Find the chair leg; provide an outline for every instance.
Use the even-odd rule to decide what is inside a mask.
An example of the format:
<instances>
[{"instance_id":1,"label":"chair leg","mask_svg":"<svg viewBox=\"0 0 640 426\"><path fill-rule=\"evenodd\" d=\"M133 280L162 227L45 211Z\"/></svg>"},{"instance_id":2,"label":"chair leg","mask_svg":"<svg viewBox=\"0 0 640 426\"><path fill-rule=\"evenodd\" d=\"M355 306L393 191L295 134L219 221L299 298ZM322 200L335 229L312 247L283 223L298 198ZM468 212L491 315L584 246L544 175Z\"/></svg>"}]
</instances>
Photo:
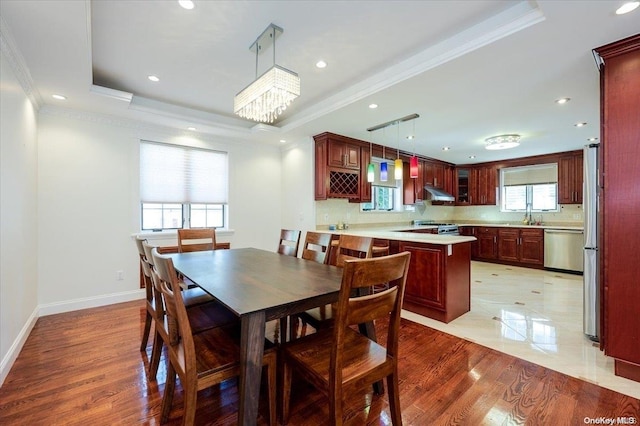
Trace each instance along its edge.
<instances>
[{"instance_id":1,"label":"chair leg","mask_svg":"<svg viewBox=\"0 0 640 426\"><path fill-rule=\"evenodd\" d=\"M394 426L401 426L402 424L401 408L400 404L398 380L397 371L387 376L388 398L390 407L392 424Z\"/></svg>"},{"instance_id":2,"label":"chair leg","mask_svg":"<svg viewBox=\"0 0 640 426\"><path fill-rule=\"evenodd\" d=\"M173 396L175 388L176 378L176 373L172 364L168 361L167 381L166 379L165 389L162 401L161 418L161 425L167 422L169 414L170 413L173 400Z\"/></svg>"},{"instance_id":3,"label":"chair leg","mask_svg":"<svg viewBox=\"0 0 640 426\"><path fill-rule=\"evenodd\" d=\"M140 349L140 351L145 351L147 345L151 327L152 317L148 310L147 310L146 314L144 331L143 332L141 344Z\"/></svg>"},{"instance_id":4,"label":"chair leg","mask_svg":"<svg viewBox=\"0 0 640 426\"><path fill-rule=\"evenodd\" d=\"M196 376L191 380L187 379L183 382L187 383L186 387L183 383L184 391L184 404L183 425L192 425L194 424L197 405L197 393Z\"/></svg>"},{"instance_id":5,"label":"chair leg","mask_svg":"<svg viewBox=\"0 0 640 426\"><path fill-rule=\"evenodd\" d=\"M331 424L335 426L342 426L343 424L342 394L335 389L329 388L329 419L333 420Z\"/></svg>"},{"instance_id":6,"label":"chair leg","mask_svg":"<svg viewBox=\"0 0 640 426\"><path fill-rule=\"evenodd\" d=\"M291 388L292 376L292 371L290 366L280 358L280 370L281 378L280 383L282 387L281 390L281 408L282 424L285 425L288 423L290 412L289 413L290 407Z\"/></svg>"},{"instance_id":7,"label":"chair leg","mask_svg":"<svg viewBox=\"0 0 640 426\"><path fill-rule=\"evenodd\" d=\"M163 344L163 341L160 335L156 331L154 338L151 355L151 359L149 365L149 380L152 381L156 380L157 373L161 356Z\"/></svg>"}]
</instances>

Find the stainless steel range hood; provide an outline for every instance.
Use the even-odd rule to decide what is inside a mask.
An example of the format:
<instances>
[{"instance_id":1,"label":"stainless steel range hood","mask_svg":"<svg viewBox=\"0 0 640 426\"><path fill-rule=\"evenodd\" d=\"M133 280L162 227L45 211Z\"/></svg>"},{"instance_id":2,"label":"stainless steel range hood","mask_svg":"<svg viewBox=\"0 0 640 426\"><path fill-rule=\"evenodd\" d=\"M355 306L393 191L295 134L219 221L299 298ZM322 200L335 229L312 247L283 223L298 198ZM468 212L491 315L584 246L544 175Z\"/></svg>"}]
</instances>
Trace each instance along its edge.
<instances>
[{"instance_id":1,"label":"stainless steel range hood","mask_svg":"<svg viewBox=\"0 0 640 426\"><path fill-rule=\"evenodd\" d=\"M428 185L423 188L430 194L430 199L433 201L455 201L455 197L444 190L440 189Z\"/></svg>"}]
</instances>

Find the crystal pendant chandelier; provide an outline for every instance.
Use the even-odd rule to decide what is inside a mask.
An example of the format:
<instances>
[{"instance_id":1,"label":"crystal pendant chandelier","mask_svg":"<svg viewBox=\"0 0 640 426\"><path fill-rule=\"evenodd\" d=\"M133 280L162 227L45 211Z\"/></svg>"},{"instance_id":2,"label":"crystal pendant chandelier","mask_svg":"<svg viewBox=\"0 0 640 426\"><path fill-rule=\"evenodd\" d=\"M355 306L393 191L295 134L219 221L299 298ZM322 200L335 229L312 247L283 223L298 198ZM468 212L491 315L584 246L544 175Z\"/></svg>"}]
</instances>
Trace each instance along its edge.
<instances>
[{"instance_id":1,"label":"crystal pendant chandelier","mask_svg":"<svg viewBox=\"0 0 640 426\"><path fill-rule=\"evenodd\" d=\"M300 95L300 78L296 73L275 64L275 42L277 37L283 33L283 29L271 23L250 47L251 52L255 50L256 58L256 79L236 95L234 99L234 113L243 118L260 122L272 123L290 104L296 98ZM268 70L258 77L258 55L273 43L273 66Z\"/></svg>"}]
</instances>

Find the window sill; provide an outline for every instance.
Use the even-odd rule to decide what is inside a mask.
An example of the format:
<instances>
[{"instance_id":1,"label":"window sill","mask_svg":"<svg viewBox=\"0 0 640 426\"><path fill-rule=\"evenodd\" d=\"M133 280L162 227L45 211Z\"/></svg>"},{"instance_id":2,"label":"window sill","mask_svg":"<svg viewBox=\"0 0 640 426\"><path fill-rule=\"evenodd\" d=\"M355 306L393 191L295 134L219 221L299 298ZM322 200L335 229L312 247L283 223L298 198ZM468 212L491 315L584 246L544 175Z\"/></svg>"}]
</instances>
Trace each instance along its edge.
<instances>
[{"instance_id":1,"label":"window sill","mask_svg":"<svg viewBox=\"0 0 640 426\"><path fill-rule=\"evenodd\" d=\"M177 230L166 230L168 231L154 232L146 231L142 231L138 233L131 234L131 237L134 239L138 237L138 236L143 237L149 241L156 240L177 239ZM236 232L232 229L225 228L216 229L216 237L223 237L232 236Z\"/></svg>"}]
</instances>

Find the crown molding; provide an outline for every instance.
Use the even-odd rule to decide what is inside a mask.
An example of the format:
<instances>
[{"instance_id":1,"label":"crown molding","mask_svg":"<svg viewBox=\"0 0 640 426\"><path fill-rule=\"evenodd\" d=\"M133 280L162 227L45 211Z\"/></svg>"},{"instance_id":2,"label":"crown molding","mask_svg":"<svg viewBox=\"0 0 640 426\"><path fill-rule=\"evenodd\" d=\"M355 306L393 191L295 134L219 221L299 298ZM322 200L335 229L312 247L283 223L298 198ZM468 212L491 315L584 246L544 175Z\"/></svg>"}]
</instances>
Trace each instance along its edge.
<instances>
[{"instance_id":1,"label":"crown molding","mask_svg":"<svg viewBox=\"0 0 640 426\"><path fill-rule=\"evenodd\" d=\"M0 51L4 54L7 59L9 64L26 95L37 110L44 104L41 96L35 85L25 60L17 46L9 28L9 27L0 15Z\"/></svg>"},{"instance_id":2,"label":"crown molding","mask_svg":"<svg viewBox=\"0 0 640 426\"><path fill-rule=\"evenodd\" d=\"M278 123L279 127L285 132L291 131L307 123L401 82L416 76L517 32L546 19L543 13L534 2L523 1L515 4L504 11L426 49L407 59L389 67L374 75L352 86L348 89L335 94L311 107L304 110L297 114Z\"/></svg>"},{"instance_id":3,"label":"crown molding","mask_svg":"<svg viewBox=\"0 0 640 426\"><path fill-rule=\"evenodd\" d=\"M150 138L149 133L160 135L167 137L195 137L202 141L214 143L240 143L249 145L255 143L247 138L237 138L206 133L189 131L178 127L165 126L153 123L111 115L69 108L47 104L44 104L39 111L39 115L64 118L126 129L132 131L136 137L141 139Z\"/></svg>"}]
</instances>

